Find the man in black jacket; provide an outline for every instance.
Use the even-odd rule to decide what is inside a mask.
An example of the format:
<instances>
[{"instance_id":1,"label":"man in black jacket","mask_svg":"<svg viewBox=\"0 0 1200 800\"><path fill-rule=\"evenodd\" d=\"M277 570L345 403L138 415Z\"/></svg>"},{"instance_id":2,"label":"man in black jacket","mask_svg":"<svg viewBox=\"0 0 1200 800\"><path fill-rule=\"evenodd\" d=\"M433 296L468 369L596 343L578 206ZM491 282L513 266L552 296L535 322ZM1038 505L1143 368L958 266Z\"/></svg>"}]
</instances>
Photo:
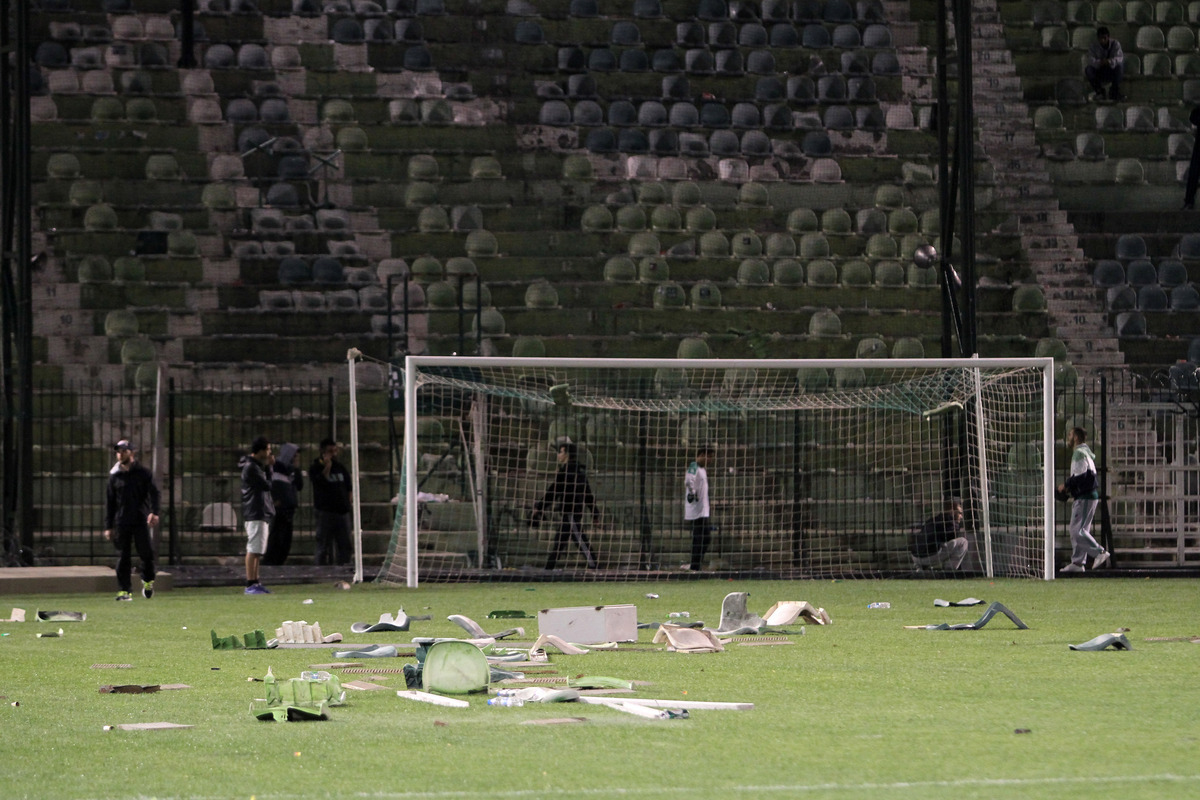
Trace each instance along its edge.
<instances>
[{"instance_id":1,"label":"man in black jacket","mask_svg":"<svg viewBox=\"0 0 1200 800\"><path fill-rule=\"evenodd\" d=\"M251 443L251 451L238 462L241 472L241 491L243 518L247 535L247 547L245 559L246 583L245 594L266 594L270 593L261 583L259 577L259 567L266 548L270 523L274 516L274 509L271 487L272 468L274 463L271 444L266 437L259 436Z\"/></svg>"},{"instance_id":2,"label":"man in black jacket","mask_svg":"<svg viewBox=\"0 0 1200 800\"><path fill-rule=\"evenodd\" d=\"M574 539L586 560L589 570L598 567L582 527L583 513L590 508L594 518L599 516L595 501L583 467L577 461L577 446L569 441L559 445L557 459L559 466L553 481L539 501L535 503L529 521L533 528L540 523L545 509L557 506L561 514L559 528L545 566L548 571L554 569L568 542Z\"/></svg>"},{"instance_id":3,"label":"man in black jacket","mask_svg":"<svg viewBox=\"0 0 1200 800\"><path fill-rule=\"evenodd\" d=\"M967 538L962 535L961 528L964 518L962 501L956 497L951 497L945 503L943 511L926 520L919 528L914 531L910 539L910 549L915 569L919 571L925 567L959 569L964 561L969 545Z\"/></svg>"},{"instance_id":4,"label":"man in black jacket","mask_svg":"<svg viewBox=\"0 0 1200 800\"><path fill-rule=\"evenodd\" d=\"M315 518L316 551L315 562L318 566L332 564L344 565L350 562L352 546L350 531L350 519L352 491L352 475L338 459L340 447L333 439L327 438L320 443L320 456L312 464L309 471L309 479L312 484Z\"/></svg>"},{"instance_id":5,"label":"man in black jacket","mask_svg":"<svg viewBox=\"0 0 1200 800\"><path fill-rule=\"evenodd\" d=\"M115 599L121 601L131 601L131 550L135 547L141 561L142 591L144 598L151 599L154 590L155 568L151 529L159 523L160 494L149 471L135 460L135 449L129 440L123 439L113 446L118 459L111 471L107 487L105 527L104 536L115 545L120 554L116 570L119 591Z\"/></svg>"}]
</instances>

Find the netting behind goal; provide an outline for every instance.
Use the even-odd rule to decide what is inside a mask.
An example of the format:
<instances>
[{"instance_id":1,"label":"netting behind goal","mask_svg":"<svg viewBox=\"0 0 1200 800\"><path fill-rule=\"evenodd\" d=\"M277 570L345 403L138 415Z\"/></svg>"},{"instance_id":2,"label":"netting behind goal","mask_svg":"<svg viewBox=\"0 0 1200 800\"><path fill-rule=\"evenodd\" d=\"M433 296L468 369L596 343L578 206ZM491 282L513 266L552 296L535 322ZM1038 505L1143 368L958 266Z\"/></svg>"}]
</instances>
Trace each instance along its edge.
<instances>
[{"instance_id":1,"label":"netting behind goal","mask_svg":"<svg viewBox=\"0 0 1200 800\"><path fill-rule=\"evenodd\" d=\"M1049 359L949 361L934 360L770 361L749 362L556 359L459 359L408 357L405 368L405 460L393 539L380 579L416 585L417 581L543 575L549 566L577 579L661 577L691 560L692 525L684 519L684 475L701 447L713 448L708 467L712 537L698 569L790 577L882 576L914 572L909 537L952 496L962 499L970 549L959 573L1042 578L1048 574L1048 476ZM565 504L548 489L555 484L558 446L571 442L595 502L592 507L583 492Z\"/></svg>"}]
</instances>

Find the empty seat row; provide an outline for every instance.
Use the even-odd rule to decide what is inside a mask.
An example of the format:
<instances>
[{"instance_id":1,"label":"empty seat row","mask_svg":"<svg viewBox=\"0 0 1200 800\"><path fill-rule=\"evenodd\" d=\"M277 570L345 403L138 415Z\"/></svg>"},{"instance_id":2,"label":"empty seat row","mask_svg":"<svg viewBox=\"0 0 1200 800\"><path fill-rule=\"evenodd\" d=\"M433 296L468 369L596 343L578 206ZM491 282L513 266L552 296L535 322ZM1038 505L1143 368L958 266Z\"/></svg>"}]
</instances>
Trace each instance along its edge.
<instances>
[{"instance_id":1,"label":"empty seat row","mask_svg":"<svg viewBox=\"0 0 1200 800\"><path fill-rule=\"evenodd\" d=\"M1106 306L1109 311L1121 312L1135 310L1146 312L1173 311L1194 311L1200 309L1200 295L1194 285L1189 283L1169 288L1153 283L1136 288L1128 285L1110 287L1106 292Z\"/></svg>"},{"instance_id":2,"label":"empty seat row","mask_svg":"<svg viewBox=\"0 0 1200 800\"><path fill-rule=\"evenodd\" d=\"M737 26L728 22L710 23L706 28L698 23L682 23L676 28L675 43L682 46L708 51L709 46L718 53L739 47L775 47L790 48L799 46L816 49L835 48L886 48L892 46L892 36L887 24L871 23L862 28L855 24L847 23L830 26L818 23L810 23L799 29L789 23L776 23L769 28L759 23ZM629 20L621 20L613 23L608 39L611 44L623 47L643 47L644 41L637 23ZM513 27L513 41L519 44L538 46L556 42L547 36L542 25L535 20L522 20Z\"/></svg>"},{"instance_id":3,"label":"empty seat row","mask_svg":"<svg viewBox=\"0 0 1200 800\"><path fill-rule=\"evenodd\" d=\"M1200 22L1200 2L1183 3L1172 0L1101 0L1093 3L1089 0L1072 0L1064 3L1057 0L1041 0L1033 4L1031 11L1031 21L1036 27L1058 23L1088 25L1094 24L1115 25L1126 23L1140 25L1154 23L1160 24L1195 23Z\"/></svg>"}]
</instances>

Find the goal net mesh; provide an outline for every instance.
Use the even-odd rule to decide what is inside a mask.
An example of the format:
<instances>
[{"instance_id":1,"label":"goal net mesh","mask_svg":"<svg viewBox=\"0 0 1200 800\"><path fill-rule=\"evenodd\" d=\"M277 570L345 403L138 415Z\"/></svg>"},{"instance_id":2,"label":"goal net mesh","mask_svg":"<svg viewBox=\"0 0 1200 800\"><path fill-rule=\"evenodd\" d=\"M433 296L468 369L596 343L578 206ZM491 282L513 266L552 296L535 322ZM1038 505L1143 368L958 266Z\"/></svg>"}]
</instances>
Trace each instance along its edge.
<instances>
[{"instance_id":1,"label":"goal net mesh","mask_svg":"<svg viewBox=\"0 0 1200 800\"><path fill-rule=\"evenodd\" d=\"M913 573L910 537L952 497L961 499L969 551L957 575L1041 577L1044 569L1044 363L1028 361L976 367L942 366L931 360L916 367L865 359L852 362L774 361L727 367L710 361L626 362L619 360L480 359L462 363L409 359L405 377L415 385L415 447L402 468L398 511L380 581L455 580L566 574L570 579L660 578L692 561L692 523L684 519L685 475L701 448L711 448L708 469L711 539L696 569L792 577L862 577ZM574 485L568 502L554 492L561 444L570 442L590 494ZM416 570L409 565L408 481L416 481Z\"/></svg>"}]
</instances>

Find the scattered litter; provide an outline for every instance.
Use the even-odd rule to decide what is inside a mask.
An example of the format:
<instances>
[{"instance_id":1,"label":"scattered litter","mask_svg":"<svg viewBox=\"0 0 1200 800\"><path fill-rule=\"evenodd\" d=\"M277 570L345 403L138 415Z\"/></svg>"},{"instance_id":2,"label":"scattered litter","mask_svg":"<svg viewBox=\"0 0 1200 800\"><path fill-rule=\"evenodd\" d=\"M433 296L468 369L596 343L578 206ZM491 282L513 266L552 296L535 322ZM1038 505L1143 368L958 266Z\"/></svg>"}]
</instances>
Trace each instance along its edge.
<instances>
[{"instance_id":1,"label":"scattered litter","mask_svg":"<svg viewBox=\"0 0 1200 800\"><path fill-rule=\"evenodd\" d=\"M573 702L580 697L579 690L572 688L550 688L539 686L520 688L508 688L498 690L496 697L489 700L489 705L506 705L502 703L493 703L492 700L514 699L522 703L542 703Z\"/></svg>"},{"instance_id":2,"label":"scattered litter","mask_svg":"<svg viewBox=\"0 0 1200 800\"><path fill-rule=\"evenodd\" d=\"M339 581L334 584L334 589L347 590L351 590L351 583L344 581Z\"/></svg>"},{"instance_id":3,"label":"scattered litter","mask_svg":"<svg viewBox=\"0 0 1200 800\"><path fill-rule=\"evenodd\" d=\"M1176 642L1185 641L1196 644L1200 644L1200 636L1182 636L1180 637L1146 637L1143 641L1152 642Z\"/></svg>"},{"instance_id":4,"label":"scattered litter","mask_svg":"<svg viewBox=\"0 0 1200 800\"><path fill-rule=\"evenodd\" d=\"M355 650L335 651L333 654L335 658L341 659L352 658L365 658L396 657L398 654L397 648L393 645L368 645Z\"/></svg>"},{"instance_id":5,"label":"scattered litter","mask_svg":"<svg viewBox=\"0 0 1200 800\"><path fill-rule=\"evenodd\" d=\"M698 701L674 699L670 700L646 698L627 698L615 699L599 697L581 697L577 702L585 704L602 705L617 703L663 709L712 710L753 710L754 703L740 702Z\"/></svg>"},{"instance_id":6,"label":"scattered litter","mask_svg":"<svg viewBox=\"0 0 1200 800\"><path fill-rule=\"evenodd\" d=\"M657 630L663 624L673 624L680 627L693 628L705 628L705 622L698 620L677 620L676 622L668 623L661 623L656 621L645 623L638 623L637 628L644 629Z\"/></svg>"},{"instance_id":7,"label":"scattered litter","mask_svg":"<svg viewBox=\"0 0 1200 800\"><path fill-rule=\"evenodd\" d=\"M460 626L474 638L489 639L499 640L513 635L520 636L525 636L525 631L523 627L512 628L493 634L486 633L479 624L470 618L463 615L455 614L447 617L448 620Z\"/></svg>"},{"instance_id":8,"label":"scattered litter","mask_svg":"<svg viewBox=\"0 0 1200 800\"><path fill-rule=\"evenodd\" d=\"M832 624L831 615L823 608L818 608L806 601L779 601L770 607L763 617L765 624L770 627L774 627L791 624L799 618L803 618L814 624L821 625L827 625Z\"/></svg>"},{"instance_id":9,"label":"scattered litter","mask_svg":"<svg viewBox=\"0 0 1200 800\"><path fill-rule=\"evenodd\" d=\"M85 612L63 611L42 611L38 610L36 614L37 621L64 622L78 622L85 621L87 617Z\"/></svg>"},{"instance_id":10,"label":"scattered litter","mask_svg":"<svg viewBox=\"0 0 1200 800\"><path fill-rule=\"evenodd\" d=\"M417 690L401 690L397 692L397 696L406 699L447 707L466 708L470 706L469 701L446 697Z\"/></svg>"},{"instance_id":11,"label":"scattered litter","mask_svg":"<svg viewBox=\"0 0 1200 800\"><path fill-rule=\"evenodd\" d=\"M283 622L282 627L275 629L276 640L281 643L337 643L343 640L342 634L338 633L323 635L318 621L310 625L305 621L287 621Z\"/></svg>"},{"instance_id":12,"label":"scattered litter","mask_svg":"<svg viewBox=\"0 0 1200 800\"><path fill-rule=\"evenodd\" d=\"M38 633L36 638L58 638L64 636L64 630L60 627L56 632L52 631L53 632Z\"/></svg>"},{"instance_id":13,"label":"scattered litter","mask_svg":"<svg viewBox=\"0 0 1200 800\"><path fill-rule=\"evenodd\" d=\"M746 637L744 641L740 636L735 642L740 646L768 646L793 645L794 641L781 637L773 637L769 639L764 639L752 638Z\"/></svg>"},{"instance_id":14,"label":"scattered litter","mask_svg":"<svg viewBox=\"0 0 1200 800\"><path fill-rule=\"evenodd\" d=\"M278 681L269 667L264 680L267 690L266 706L257 709L251 704L251 714L262 721L298 721L327 719L327 707L341 705L345 703L345 693L337 677L324 672L303 672L300 678Z\"/></svg>"},{"instance_id":15,"label":"scattered litter","mask_svg":"<svg viewBox=\"0 0 1200 800\"><path fill-rule=\"evenodd\" d=\"M232 635L224 637L218 637L214 629L210 631L213 650L256 649L267 649L276 647L278 643L275 639L268 641L264 632L259 628L242 636Z\"/></svg>"},{"instance_id":16,"label":"scattered litter","mask_svg":"<svg viewBox=\"0 0 1200 800\"><path fill-rule=\"evenodd\" d=\"M555 635L565 640L581 644L609 642L636 642L638 638L637 631L637 607L629 604L541 609L538 614L539 633Z\"/></svg>"},{"instance_id":17,"label":"scattered litter","mask_svg":"<svg viewBox=\"0 0 1200 800\"><path fill-rule=\"evenodd\" d=\"M1031 729L1025 728L1018 728L1014 730L1014 734L1028 734L1032 732Z\"/></svg>"},{"instance_id":18,"label":"scattered litter","mask_svg":"<svg viewBox=\"0 0 1200 800\"><path fill-rule=\"evenodd\" d=\"M303 599L302 604L306 605L310 605L314 604L314 600L312 598L308 598L304 600Z\"/></svg>"},{"instance_id":19,"label":"scattered litter","mask_svg":"<svg viewBox=\"0 0 1200 800\"><path fill-rule=\"evenodd\" d=\"M890 602L873 602L868 604L867 609L890 609L891 607Z\"/></svg>"},{"instance_id":20,"label":"scattered litter","mask_svg":"<svg viewBox=\"0 0 1200 800\"><path fill-rule=\"evenodd\" d=\"M655 593L646 593L644 596L648 599L658 599L660 598L659 594Z\"/></svg>"},{"instance_id":21,"label":"scattered litter","mask_svg":"<svg viewBox=\"0 0 1200 800\"><path fill-rule=\"evenodd\" d=\"M948 601L941 599L934 599L934 607L964 607L984 604L983 600L973 597L969 597L956 602Z\"/></svg>"},{"instance_id":22,"label":"scattered litter","mask_svg":"<svg viewBox=\"0 0 1200 800\"><path fill-rule=\"evenodd\" d=\"M620 700L611 699L603 703L605 707L644 718L653 719L663 719L688 718L688 712L684 709L662 709L633 704Z\"/></svg>"},{"instance_id":23,"label":"scattered litter","mask_svg":"<svg viewBox=\"0 0 1200 800\"><path fill-rule=\"evenodd\" d=\"M357 666L353 668L340 668L343 673L348 674L402 674L406 671L402 668L378 667L365 668Z\"/></svg>"},{"instance_id":24,"label":"scattered litter","mask_svg":"<svg viewBox=\"0 0 1200 800\"><path fill-rule=\"evenodd\" d=\"M668 614L668 618L690 618L690 612L686 611L680 612L671 612Z\"/></svg>"},{"instance_id":25,"label":"scattered litter","mask_svg":"<svg viewBox=\"0 0 1200 800\"><path fill-rule=\"evenodd\" d=\"M659 628L654 637L653 643L660 644L664 642L668 643L668 651L694 653L722 652L724 648L722 642L715 636L713 632L706 629L700 630L665 624Z\"/></svg>"},{"instance_id":26,"label":"scattered litter","mask_svg":"<svg viewBox=\"0 0 1200 800\"><path fill-rule=\"evenodd\" d=\"M550 725L576 723L582 723L588 721L586 717L563 717L559 718L548 718L525 720L519 723L525 725Z\"/></svg>"},{"instance_id":27,"label":"scattered litter","mask_svg":"<svg viewBox=\"0 0 1200 800\"><path fill-rule=\"evenodd\" d=\"M99 663L91 665L90 669L132 669L134 665L130 664L106 663Z\"/></svg>"},{"instance_id":28,"label":"scattered litter","mask_svg":"<svg viewBox=\"0 0 1200 800\"><path fill-rule=\"evenodd\" d=\"M544 660L546 655L546 647L552 647L566 655L579 655L588 653L588 649L573 643L568 643L558 636L553 634L541 634L531 647L529 653L530 660L535 661Z\"/></svg>"},{"instance_id":29,"label":"scattered litter","mask_svg":"<svg viewBox=\"0 0 1200 800\"><path fill-rule=\"evenodd\" d=\"M581 676L566 679L568 686L578 689L625 689L632 690L634 686L633 681L610 677L600 676Z\"/></svg>"},{"instance_id":30,"label":"scattered litter","mask_svg":"<svg viewBox=\"0 0 1200 800\"><path fill-rule=\"evenodd\" d=\"M367 691L388 690L391 688L380 684L364 681L358 681L353 681L342 683L343 688L361 691Z\"/></svg>"},{"instance_id":31,"label":"scattered litter","mask_svg":"<svg viewBox=\"0 0 1200 800\"><path fill-rule=\"evenodd\" d=\"M1069 650L1080 651L1100 651L1111 647L1116 650L1132 650L1131 644L1124 634L1108 633L1096 637L1084 643L1076 645L1069 645Z\"/></svg>"},{"instance_id":32,"label":"scattered litter","mask_svg":"<svg viewBox=\"0 0 1200 800\"><path fill-rule=\"evenodd\" d=\"M749 593L745 592L734 592L726 595L722 603L721 620L716 633L720 635L726 635L748 633L757 633L765 624L764 620L759 616L748 611L747 604Z\"/></svg>"},{"instance_id":33,"label":"scattered litter","mask_svg":"<svg viewBox=\"0 0 1200 800\"><path fill-rule=\"evenodd\" d=\"M394 616L390 613L386 612L381 615L377 623L356 622L351 625L351 631L357 634L366 633L408 631L411 621L401 607Z\"/></svg>"},{"instance_id":34,"label":"scattered litter","mask_svg":"<svg viewBox=\"0 0 1200 800\"><path fill-rule=\"evenodd\" d=\"M490 680L490 669L486 658L477 646L465 641L447 640L434 643L428 647L420 667L420 684L423 691L451 694L468 694L486 691Z\"/></svg>"},{"instance_id":35,"label":"scattered litter","mask_svg":"<svg viewBox=\"0 0 1200 800\"><path fill-rule=\"evenodd\" d=\"M25 622L26 618L24 609L14 607L12 610L9 618L0 620L0 622Z\"/></svg>"},{"instance_id":36,"label":"scattered litter","mask_svg":"<svg viewBox=\"0 0 1200 800\"><path fill-rule=\"evenodd\" d=\"M533 617L522 610L493 610L487 614L487 619L533 619Z\"/></svg>"},{"instance_id":37,"label":"scattered litter","mask_svg":"<svg viewBox=\"0 0 1200 800\"><path fill-rule=\"evenodd\" d=\"M115 729L126 731L161 730L176 729L185 729L194 727L193 725L172 723L170 722L147 722L145 723L137 723L119 724L114 726L108 725L104 726L102 730L109 731Z\"/></svg>"},{"instance_id":38,"label":"scattered litter","mask_svg":"<svg viewBox=\"0 0 1200 800\"><path fill-rule=\"evenodd\" d=\"M1006 616L1020 629L1024 630L1029 628L1010 609L998 602L993 602L976 622L951 625L944 623L933 625L903 626L908 629L941 630L977 630L983 628L996 614L1002 614Z\"/></svg>"},{"instance_id":39,"label":"scattered litter","mask_svg":"<svg viewBox=\"0 0 1200 800\"><path fill-rule=\"evenodd\" d=\"M134 694L153 693L161 691L189 689L193 687L189 685L180 683L174 684L159 684L141 685L137 684L117 685L104 685L99 688L99 693L106 694Z\"/></svg>"}]
</instances>

